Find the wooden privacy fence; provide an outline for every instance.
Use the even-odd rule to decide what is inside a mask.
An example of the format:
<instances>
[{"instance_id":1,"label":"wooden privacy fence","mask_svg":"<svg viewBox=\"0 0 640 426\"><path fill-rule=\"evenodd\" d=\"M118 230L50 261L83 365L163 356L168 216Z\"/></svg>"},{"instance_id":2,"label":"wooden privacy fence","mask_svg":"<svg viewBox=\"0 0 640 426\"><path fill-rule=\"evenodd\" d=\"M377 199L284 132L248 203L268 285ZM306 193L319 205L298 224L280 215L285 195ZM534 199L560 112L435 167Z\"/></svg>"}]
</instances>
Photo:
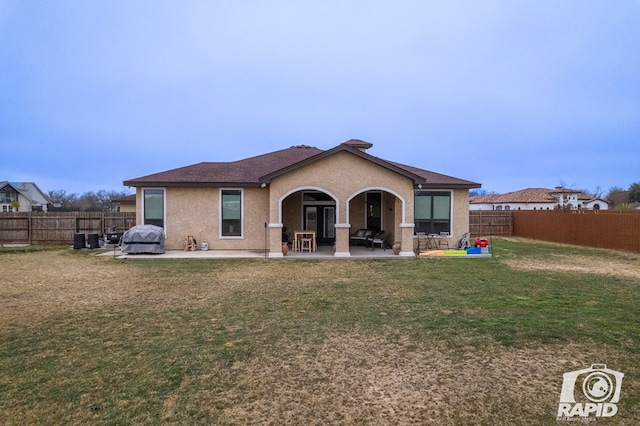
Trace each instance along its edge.
<instances>
[{"instance_id":1,"label":"wooden privacy fence","mask_svg":"<svg viewBox=\"0 0 640 426\"><path fill-rule=\"evenodd\" d=\"M469 231L472 237L491 236L513 236L513 228L511 211L496 211L490 210L486 211L478 210L473 210L469 212Z\"/></svg>"},{"instance_id":2,"label":"wooden privacy fence","mask_svg":"<svg viewBox=\"0 0 640 426\"><path fill-rule=\"evenodd\" d=\"M109 232L123 232L135 225L136 217L135 212L20 212L18 213L0 213L0 244L26 244L45 245L72 244L76 233L101 235Z\"/></svg>"},{"instance_id":3,"label":"wooden privacy fence","mask_svg":"<svg viewBox=\"0 0 640 426\"><path fill-rule=\"evenodd\" d=\"M640 211L635 211L585 211L581 213L574 211L567 212L557 211L512 211L513 219L513 236L570 244L636 252L640 252Z\"/></svg>"}]
</instances>

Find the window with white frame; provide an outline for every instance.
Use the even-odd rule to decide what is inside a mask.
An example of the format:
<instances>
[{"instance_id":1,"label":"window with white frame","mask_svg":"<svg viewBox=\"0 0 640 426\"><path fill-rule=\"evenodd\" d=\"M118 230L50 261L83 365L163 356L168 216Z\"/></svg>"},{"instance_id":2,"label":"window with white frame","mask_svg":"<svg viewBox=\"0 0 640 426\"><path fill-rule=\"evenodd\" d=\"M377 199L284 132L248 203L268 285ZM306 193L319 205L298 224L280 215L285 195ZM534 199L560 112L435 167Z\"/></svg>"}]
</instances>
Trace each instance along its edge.
<instances>
[{"instance_id":1,"label":"window with white frame","mask_svg":"<svg viewBox=\"0 0 640 426\"><path fill-rule=\"evenodd\" d=\"M220 196L220 235L223 237L242 237L243 233L242 219L243 217L243 204L242 189L221 189Z\"/></svg>"},{"instance_id":2,"label":"window with white frame","mask_svg":"<svg viewBox=\"0 0 640 426\"><path fill-rule=\"evenodd\" d=\"M428 234L433 233L438 234L441 232L447 232L451 233L451 192L447 191L415 191L414 196L414 214L415 232L424 232Z\"/></svg>"}]
</instances>

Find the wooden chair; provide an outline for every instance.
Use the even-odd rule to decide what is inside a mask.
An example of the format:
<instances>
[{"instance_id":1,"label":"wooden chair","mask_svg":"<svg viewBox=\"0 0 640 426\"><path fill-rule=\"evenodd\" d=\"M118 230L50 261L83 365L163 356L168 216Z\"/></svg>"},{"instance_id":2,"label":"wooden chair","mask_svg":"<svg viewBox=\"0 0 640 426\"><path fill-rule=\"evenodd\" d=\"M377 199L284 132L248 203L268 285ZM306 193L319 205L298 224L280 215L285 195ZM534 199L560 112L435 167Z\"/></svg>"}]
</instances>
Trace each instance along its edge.
<instances>
[{"instance_id":1,"label":"wooden chair","mask_svg":"<svg viewBox=\"0 0 640 426\"><path fill-rule=\"evenodd\" d=\"M184 250L187 251L196 251L197 249L196 242L193 236L191 235L187 236L187 237Z\"/></svg>"},{"instance_id":2,"label":"wooden chair","mask_svg":"<svg viewBox=\"0 0 640 426\"><path fill-rule=\"evenodd\" d=\"M449 232L440 232L438 242L438 247L441 248L442 248L443 245L446 246L447 251L449 248Z\"/></svg>"},{"instance_id":3,"label":"wooden chair","mask_svg":"<svg viewBox=\"0 0 640 426\"><path fill-rule=\"evenodd\" d=\"M313 238L304 237L300 239L300 244L301 246L300 251L304 252L306 249L308 252L312 252L313 248Z\"/></svg>"}]
</instances>

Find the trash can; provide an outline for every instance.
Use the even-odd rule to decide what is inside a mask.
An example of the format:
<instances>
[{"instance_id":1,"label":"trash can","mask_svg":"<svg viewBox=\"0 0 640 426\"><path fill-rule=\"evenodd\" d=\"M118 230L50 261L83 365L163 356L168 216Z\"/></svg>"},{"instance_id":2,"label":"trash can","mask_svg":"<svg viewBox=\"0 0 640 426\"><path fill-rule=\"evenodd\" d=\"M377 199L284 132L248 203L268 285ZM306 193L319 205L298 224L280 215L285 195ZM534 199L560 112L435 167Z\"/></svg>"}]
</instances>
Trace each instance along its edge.
<instances>
[{"instance_id":1,"label":"trash can","mask_svg":"<svg viewBox=\"0 0 640 426\"><path fill-rule=\"evenodd\" d=\"M99 248L99 234L89 234L88 237L88 248L91 249Z\"/></svg>"},{"instance_id":2,"label":"trash can","mask_svg":"<svg viewBox=\"0 0 640 426\"><path fill-rule=\"evenodd\" d=\"M76 233L74 236L74 241L73 248L76 249L82 249L86 247L85 238L85 234Z\"/></svg>"}]
</instances>

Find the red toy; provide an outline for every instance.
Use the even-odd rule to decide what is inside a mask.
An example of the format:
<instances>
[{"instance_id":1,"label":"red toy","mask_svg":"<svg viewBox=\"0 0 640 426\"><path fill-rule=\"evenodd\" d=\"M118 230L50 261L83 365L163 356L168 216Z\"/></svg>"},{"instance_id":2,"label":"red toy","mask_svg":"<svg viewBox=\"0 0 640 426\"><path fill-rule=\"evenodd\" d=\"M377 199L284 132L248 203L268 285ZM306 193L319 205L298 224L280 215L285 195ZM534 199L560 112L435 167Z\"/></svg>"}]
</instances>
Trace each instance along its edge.
<instances>
[{"instance_id":1,"label":"red toy","mask_svg":"<svg viewBox=\"0 0 640 426\"><path fill-rule=\"evenodd\" d=\"M488 246L489 242L485 239L477 238L475 241L475 247L479 247L483 248Z\"/></svg>"}]
</instances>

